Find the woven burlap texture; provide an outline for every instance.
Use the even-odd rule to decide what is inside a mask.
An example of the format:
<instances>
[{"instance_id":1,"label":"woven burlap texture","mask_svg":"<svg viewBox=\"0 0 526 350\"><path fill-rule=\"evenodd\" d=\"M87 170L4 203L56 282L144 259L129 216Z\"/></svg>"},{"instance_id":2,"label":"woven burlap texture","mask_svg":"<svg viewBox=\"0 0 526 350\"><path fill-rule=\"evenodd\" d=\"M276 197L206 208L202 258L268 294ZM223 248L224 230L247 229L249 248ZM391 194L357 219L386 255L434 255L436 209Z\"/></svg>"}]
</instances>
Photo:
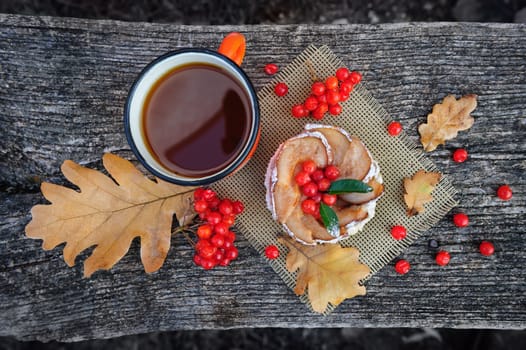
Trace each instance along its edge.
<instances>
[{"instance_id":1,"label":"woven burlap texture","mask_svg":"<svg viewBox=\"0 0 526 350\"><path fill-rule=\"evenodd\" d=\"M384 108L373 98L363 85L359 84L351 94L350 99L342 104L343 112L338 117L326 116L320 123L342 127L362 140L380 166L385 186L385 193L378 202L375 217L357 234L341 242L342 246L354 246L360 250L360 261L371 268L371 276L395 258L423 232L431 227L456 205L454 189L444 175L432 194L434 198L423 213L409 218L406 214L406 207L403 201L403 178L411 176L420 169L437 171L436 167L425 156L420 147L408 140L403 133L396 137L389 136L385 128L391 120ZM291 107L302 101L309 95L314 76L321 79L334 75L337 68L344 66L329 48L310 46L258 93L261 116L261 139L253 158L238 172L216 183L213 187L224 196L243 200L246 210L238 219L237 226L256 250L263 256L265 247L271 244L278 245L281 253L279 258L271 261L265 259L292 290L295 286L296 274L287 271L285 261L287 248L277 243L277 237L283 233L282 227L272 219L271 213L266 209L264 180L268 162L280 144L303 130L306 123L318 122L310 118L295 119L291 115ZM395 241L390 234L390 228L395 225L404 225L409 232L403 241ZM277 82L285 82L290 89L285 97L275 96L274 87ZM300 299L311 307L305 295ZM330 305L325 314L329 313L335 308Z\"/></svg>"}]
</instances>

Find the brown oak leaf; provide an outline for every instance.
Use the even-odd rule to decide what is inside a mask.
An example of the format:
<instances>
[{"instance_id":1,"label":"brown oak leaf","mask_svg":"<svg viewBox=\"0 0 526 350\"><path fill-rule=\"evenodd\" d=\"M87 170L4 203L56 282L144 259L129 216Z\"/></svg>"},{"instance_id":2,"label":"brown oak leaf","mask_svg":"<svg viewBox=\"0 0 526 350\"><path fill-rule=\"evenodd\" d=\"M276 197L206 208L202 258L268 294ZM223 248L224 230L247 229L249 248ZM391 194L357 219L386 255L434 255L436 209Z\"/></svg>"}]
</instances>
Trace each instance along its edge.
<instances>
[{"instance_id":1,"label":"brown oak leaf","mask_svg":"<svg viewBox=\"0 0 526 350\"><path fill-rule=\"evenodd\" d=\"M432 201L433 198L431 194L441 177L441 174L437 172L427 172L424 170L420 170L411 178L404 178L404 190L405 188L404 200L408 208L407 213L408 216L412 216L425 211L424 204Z\"/></svg>"},{"instance_id":2,"label":"brown oak leaf","mask_svg":"<svg viewBox=\"0 0 526 350\"><path fill-rule=\"evenodd\" d=\"M426 152L434 151L438 145L445 144L445 141L455 138L459 131L467 130L474 124L474 118L469 114L477 107L477 96L473 94L469 94L457 100L453 95L449 95L443 99L442 103L435 104L432 111L427 118L428 123L421 124L418 129L421 136L421 142Z\"/></svg>"},{"instance_id":3,"label":"brown oak leaf","mask_svg":"<svg viewBox=\"0 0 526 350\"><path fill-rule=\"evenodd\" d=\"M315 312L322 313L326 310L329 302L336 306L346 299L365 294L366 290L364 286L360 286L358 282L370 273L370 268L358 261L359 250L353 247L343 248L338 244L324 244L312 246L304 245L288 237L280 237L279 241L290 249L286 259L286 266L289 272L299 270L294 291L297 295L303 295L308 288L308 297Z\"/></svg>"},{"instance_id":4,"label":"brown oak leaf","mask_svg":"<svg viewBox=\"0 0 526 350\"><path fill-rule=\"evenodd\" d=\"M194 215L190 209L190 198L194 188L175 185L159 179L152 181L145 176L128 161L113 154L104 154L103 164L113 179L96 170L85 168L67 159L60 168L68 180L79 187L80 191L49 183L43 183L41 187L43 195L52 203L47 205L36 205L31 209L32 220L26 227L26 235L31 238L43 240L43 249L50 250L62 243L66 243L63 252L65 262L70 266L75 265L75 258L83 251L95 245L91 255L84 261L84 276L88 277L94 272L101 269L109 269L121 259L128 251L134 237L140 237L141 251L141 258L145 271L149 273L158 270L163 264L170 246L172 220L175 213L181 225L188 223Z\"/></svg>"}]
</instances>

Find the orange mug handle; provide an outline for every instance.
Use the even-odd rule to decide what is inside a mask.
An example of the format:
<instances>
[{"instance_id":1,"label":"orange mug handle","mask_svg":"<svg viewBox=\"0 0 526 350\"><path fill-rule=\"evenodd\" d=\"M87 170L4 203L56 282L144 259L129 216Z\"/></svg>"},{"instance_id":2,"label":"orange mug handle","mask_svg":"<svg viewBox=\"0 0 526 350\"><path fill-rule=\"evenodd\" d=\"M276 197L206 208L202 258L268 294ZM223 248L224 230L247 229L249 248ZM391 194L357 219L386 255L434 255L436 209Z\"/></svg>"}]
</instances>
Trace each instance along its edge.
<instances>
[{"instance_id":1,"label":"orange mug handle","mask_svg":"<svg viewBox=\"0 0 526 350\"><path fill-rule=\"evenodd\" d=\"M235 62L240 67L245 55L245 51L246 47L245 38L241 33L235 32L230 33L224 38L219 47L218 52L229 58Z\"/></svg>"}]
</instances>

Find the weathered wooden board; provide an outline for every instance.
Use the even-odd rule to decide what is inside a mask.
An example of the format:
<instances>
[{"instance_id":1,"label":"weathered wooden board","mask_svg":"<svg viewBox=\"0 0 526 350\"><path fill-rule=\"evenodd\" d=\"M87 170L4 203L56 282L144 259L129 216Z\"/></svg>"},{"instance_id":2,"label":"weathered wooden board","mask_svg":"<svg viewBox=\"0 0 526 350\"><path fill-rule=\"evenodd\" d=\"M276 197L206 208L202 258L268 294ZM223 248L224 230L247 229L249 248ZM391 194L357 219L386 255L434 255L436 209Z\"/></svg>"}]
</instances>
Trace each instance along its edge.
<instances>
[{"instance_id":1,"label":"weathered wooden board","mask_svg":"<svg viewBox=\"0 0 526 350\"><path fill-rule=\"evenodd\" d=\"M184 26L0 15L0 304L0 335L13 335L23 339L57 340L69 341L175 329L255 327L415 327L526 328L525 178L526 162L526 26L506 24L410 24L323 26ZM30 206L45 201L37 189L41 180L66 184L58 169L63 160L70 159L100 169L100 155L109 151L134 160L123 135L122 112L128 88L143 66L161 53L186 46L216 48L225 32L242 31L249 41L243 66L259 90L269 79L261 68L270 61L283 67L311 43L328 45L350 67L363 72L365 85L395 118L401 120L411 139L418 141L416 126L424 121L429 109L447 94L476 93L479 97L475 126L429 156L452 179L459 192L460 209L470 214L471 226L463 229L454 228L449 216L424 235L402 255L411 261L414 269L406 276L397 276L389 266L367 282L368 296L346 301L328 318L310 313L242 237L239 260L229 268L206 272L191 265L192 251L181 237L175 237L166 263L159 272L147 276L140 265L138 242L134 242L129 254L109 272L98 272L90 279L82 279L81 264L67 269L60 249L42 251L40 242L24 238L24 226L30 221ZM451 264L443 269L435 265L426 241L434 237L454 256ZM485 259L476 250L481 239L490 239L496 244L496 255ZM510 202L499 201L494 194L501 183L510 183L515 193ZM468 148L471 158L462 165L449 160L453 149L460 146Z\"/></svg>"}]
</instances>

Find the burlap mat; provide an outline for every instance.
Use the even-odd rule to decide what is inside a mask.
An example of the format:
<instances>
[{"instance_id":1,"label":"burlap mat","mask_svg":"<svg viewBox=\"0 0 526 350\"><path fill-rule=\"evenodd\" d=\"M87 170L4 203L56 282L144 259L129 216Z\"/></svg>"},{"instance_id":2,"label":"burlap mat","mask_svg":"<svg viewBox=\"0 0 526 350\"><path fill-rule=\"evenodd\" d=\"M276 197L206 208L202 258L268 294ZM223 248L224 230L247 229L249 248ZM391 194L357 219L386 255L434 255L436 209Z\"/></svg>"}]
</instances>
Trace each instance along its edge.
<instances>
[{"instance_id":1,"label":"burlap mat","mask_svg":"<svg viewBox=\"0 0 526 350\"><path fill-rule=\"evenodd\" d=\"M403 133L396 137L389 136L385 128L391 119L385 110L370 94L361 83L354 89L349 100L342 104L343 112L338 117L326 116L320 123L342 127L363 141L379 164L386 188L383 196L378 202L375 217L357 234L341 242L343 246L354 246L360 250L360 261L371 268L371 276L396 257L424 231L431 227L456 205L454 198L456 191L444 175L433 194L434 200L427 206L424 213L408 218L403 200L403 178L411 176L420 169L436 170L435 166L425 156L420 147L409 141ZM240 171L212 186L222 195L242 200L245 204L246 211L239 217L237 227L254 247L273 268L291 289L295 287L296 275L287 271L285 266L286 248L277 244L277 238L283 231L281 226L274 221L266 207L264 182L267 165L280 143L302 131L306 123L318 122L311 118L296 119L291 116L291 107L305 99L309 94L312 81L312 68L321 80L334 74L337 68L344 65L325 45L319 48L311 45L259 92L261 119L261 140L253 158ZM404 225L408 231L407 239L395 241L390 234L390 228L395 225ZM281 254L278 259L270 261L264 257L264 248L272 243L279 246ZM290 92L284 97L277 97L272 90L278 81L286 82ZM305 295L300 299L311 306ZM325 313L329 313L334 309L331 305Z\"/></svg>"}]
</instances>

